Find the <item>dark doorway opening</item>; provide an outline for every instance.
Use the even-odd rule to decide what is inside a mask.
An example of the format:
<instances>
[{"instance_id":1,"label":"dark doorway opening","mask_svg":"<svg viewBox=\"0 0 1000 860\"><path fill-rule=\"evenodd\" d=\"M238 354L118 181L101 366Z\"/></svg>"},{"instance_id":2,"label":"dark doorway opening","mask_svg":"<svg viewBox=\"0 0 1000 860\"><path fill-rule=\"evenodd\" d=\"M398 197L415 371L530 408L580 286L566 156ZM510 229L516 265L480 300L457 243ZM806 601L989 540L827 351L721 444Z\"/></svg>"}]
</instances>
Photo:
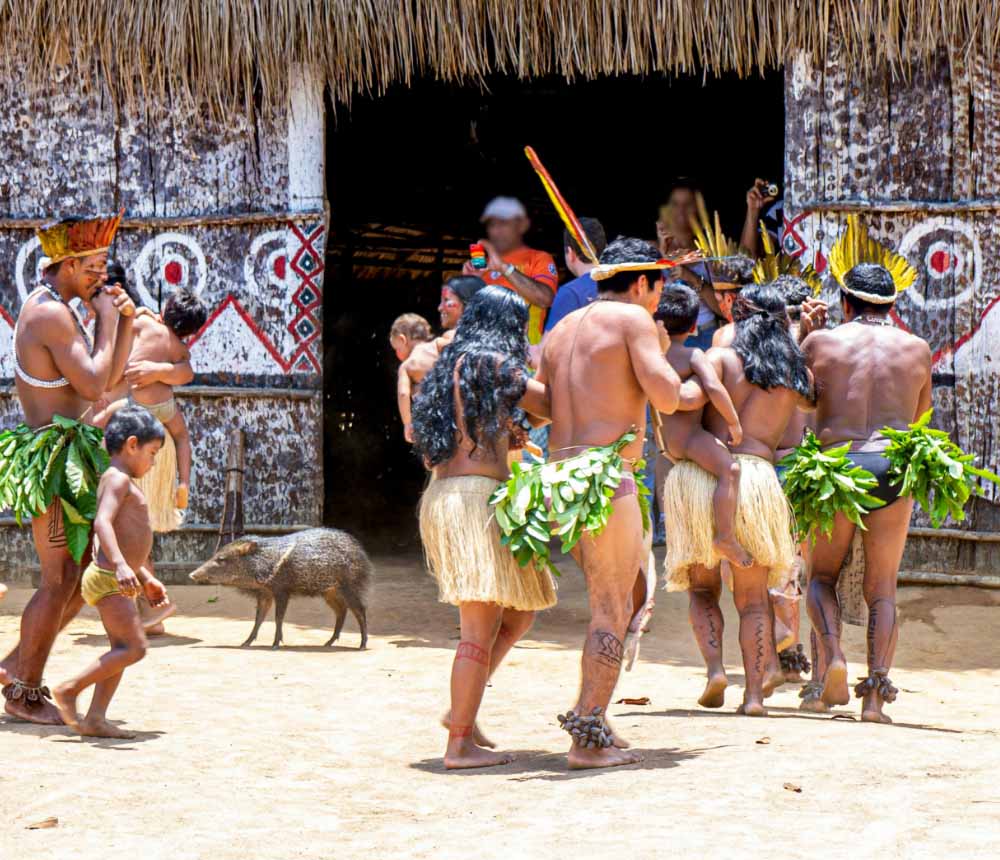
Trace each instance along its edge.
<instances>
[{"instance_id":1,"label":"dark doorway opening","mask_svg":"<svg viewBox=\"0 0 1000 860\"><path fill-rule=\"evenodd\" d=\"M524 145L534 146L578 215L599 216L611 237L622 233L654 239L657 212L671 178L683 175L699 180L710 209L717 208L728 233L737 239L744 220L746 192L756 176L782 183L784 135L783 75L780 71L760 78L608 78L572 84L559 79L489 78L486 90L422 81L329 112L327 167L331 212L324 313L326 521L396 550L416 547L416 503L426 476L403 437L394 394L398 363L387 342L392 319L405 312L420 313L437 327L440 285L457 270L480 233L478 218L484 204L497 194L518 196L533 218L528 244L552 253L562 266L561 224L522 152Z\"/></svg>"}]
</instances>

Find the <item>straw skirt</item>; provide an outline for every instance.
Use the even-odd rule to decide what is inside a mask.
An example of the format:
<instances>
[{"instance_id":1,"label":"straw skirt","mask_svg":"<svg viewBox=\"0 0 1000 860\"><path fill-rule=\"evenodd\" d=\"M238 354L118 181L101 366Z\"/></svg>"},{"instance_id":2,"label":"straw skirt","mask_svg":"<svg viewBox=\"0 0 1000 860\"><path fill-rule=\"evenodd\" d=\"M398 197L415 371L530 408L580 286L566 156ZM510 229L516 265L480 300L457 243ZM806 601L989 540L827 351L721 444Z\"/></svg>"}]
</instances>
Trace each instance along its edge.
<instances>
[{"instance_id":1,"label":"straw skirt","mask_svg":"<svg viewBox=\"0 0 1000 860\"><path fill-rule=\"evenodd\" d=\"M176 449L171 434L165 431L164 441L156 456L152 469L135 483L144 494L148 508L152 530L158 533L171 532L179 528L184 519L176 507L177 473ZM159 420L164 423L170 420L176 412L175 400L171 399L162 403L143 407L149 411Z\"/></svg>"},{"instance_id":2,"label":"straw skirt","mask_svg":"<svg viewBox=\"0 0 1000 860\"><path fill-rule=\"evenodd\" d=\"M717 484L716 478L690 461L682 461L668 472L663 493L663 508L666 524L666 567L667 591L681 591L690 589L690 567L697 564L714 569L723 559L713 549L714 529L713 495ZM741 470L738 505L735 521L735 537L754 559L755 564L769 568L768 588L781 587L796 558L790 508L772 464L763 458L750 455L736 454Z\"/></svg>"},{"instance_id":3,"label":"straw skirt","mask_svg":"<svg viewBox=\"0 0 1000 860\"><path fill-rule=\"evenodd\" d=\"M545 609L556 604L555 584L548 571L537 570L534 565L520 567L509 550L500 544L500 532L488 501L500 483L492 478L477 476L432 479L421 499L419 513L420 532L428 568L438 583L440 601L456 605L467 602L495 603L510 609L529 611Z\"/></svg>"}]
</instances>

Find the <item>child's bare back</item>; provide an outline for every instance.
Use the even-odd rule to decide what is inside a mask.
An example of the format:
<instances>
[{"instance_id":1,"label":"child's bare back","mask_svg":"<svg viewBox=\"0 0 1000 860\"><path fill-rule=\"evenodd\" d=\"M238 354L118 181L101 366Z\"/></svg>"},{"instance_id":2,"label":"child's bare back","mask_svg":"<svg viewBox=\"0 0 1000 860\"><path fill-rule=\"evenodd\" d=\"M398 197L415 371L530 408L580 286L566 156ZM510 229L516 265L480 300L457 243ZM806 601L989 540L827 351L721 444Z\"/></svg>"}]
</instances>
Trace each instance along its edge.
<instances>
[{"instance_id":1,"label":"child's bare back","mask_svg":"<svg viewBox=\"0 0 1000 860\"><path fill-rule=\"evenodd\" d=\"M668 457L675 463L685 459L690 459L687 455L689 441L693 433L708 433L702 429L703 407L693 410L676 412L670 415L661 414L662 434L662 443ZM683 346L683 343L672 342L665 356L683 382L696 375L692 365L693 353L702 351L695 348ZM704 386L704 381L699 379Z\"/></svg>"},{"instance_id":2,"label":"child's bare back","mask_svg":"<svg viewBox=\"0 0 1000 860\"><path fill-rule=\"evenodd\" d=\"M703 407L661 416L661 442L669 459L675 463L688 459L717 479L717 486L713 496L715 523L714 547L721 556L740 567L750 566L753 560L733 535L738 501L740 467L725 443L702 427ZM742 440L742 428L733 401L709 358L702 350L683 345L697 318L697 297L687 286L674 284L664 290L657 316L658 325L662 326L662 336L670 337L666 357L682 381L696 377L709 403L722 415L728 426L732 444L738 445Z\"/></svg>"},{"instance_id":3,"label":"child's bare back","mask_svg":"<svg viewBox=\"0 0 1000 860\"><path fill-rule=\"evenodd\" d=\"M188 361L190 357L187 347L167 325L151 314L143 314L137 317L133 326L134 334L133 346L129 358L129 365L135 367L140 362L150 362L176 364ZM138 386L130 382L129 393L135 403L145 406L153 406L170 399L173 393L173 387L158 380L145 385Z\"/></svg>"}]
</instances>

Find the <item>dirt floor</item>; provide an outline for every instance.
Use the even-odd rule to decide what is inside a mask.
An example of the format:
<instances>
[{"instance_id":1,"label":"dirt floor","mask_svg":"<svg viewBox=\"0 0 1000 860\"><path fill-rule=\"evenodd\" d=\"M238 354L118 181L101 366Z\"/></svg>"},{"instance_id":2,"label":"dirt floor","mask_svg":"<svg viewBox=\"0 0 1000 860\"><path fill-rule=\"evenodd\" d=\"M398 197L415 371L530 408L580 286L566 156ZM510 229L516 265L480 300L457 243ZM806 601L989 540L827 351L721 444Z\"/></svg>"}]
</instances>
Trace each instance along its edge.
<instances>
[{"instance_id":1,"label":"dirt floor","mask_svg":"<svg viewBox=\"0 0 1000 860\"><path fill-rule=\"evenodd\" d=\"M581 849L622 851L638 857L699 856L751 849L784 859L887 851L899 857L995 857L1000 797L997 715L1000 704L1000 594L967 588L904 588L901 592L902 629L893 680L901 690L890 727L859 723L857 705L837 710L841 719L799 713L797 690L784 687L770 701L770 719L736 717L742 682L733 605L726 599L726 650L732 685L724 711L698 709L703 671L686 622L686 598L662 593L638 666L622 679L616 697L650 697L649 706L612 706L616 727L646 755L643 764L605 772L569 773L565 767L566 740L553 717L572 703L578 682L578 652L588 616L582 582L572 563L564 564L559 606L542 617L487 690L481 723L517 760L491 771L446 773L440 762L446 735L436 722L446 707L449 669L458 634L456 612L436 602L435 588L415 559L378 559L369 651L359 653L352 620L338 648L324 649L332 618L319 600L293 603L285 627L286 648L272 652L270 622L253 650L237 648L251 627L252 607L237 593L214 587L173 587L181 615L169 622L171 636L155 640L146 660L128 671L109 715L141 733L135 741L83 741L65 731L0 721L0 820L5 823L0 856L106 860L121 857L224 860L351 857L462 858L545 858ZM100 653L106 642L93 610L87 610L56 643L46 678L56 683ZM13 644L28 589L15 587L0 608L0 646ZM855 674L862 672L864 631L848 627L845 646ZM27 829L50 816L59 820L52 829Z\"/></svg>"}]
</instances>

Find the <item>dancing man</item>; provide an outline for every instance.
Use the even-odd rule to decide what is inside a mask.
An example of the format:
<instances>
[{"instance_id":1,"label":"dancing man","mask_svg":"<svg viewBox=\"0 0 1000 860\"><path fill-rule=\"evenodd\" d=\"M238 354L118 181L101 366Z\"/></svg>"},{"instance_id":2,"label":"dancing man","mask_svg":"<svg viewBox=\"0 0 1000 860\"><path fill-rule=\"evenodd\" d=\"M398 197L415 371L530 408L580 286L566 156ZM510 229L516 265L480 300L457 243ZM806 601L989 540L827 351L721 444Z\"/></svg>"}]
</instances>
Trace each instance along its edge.
<instances>
[{"instance_id":1,"label":"dancing man","mask_svg":"<svg viewBox=\"0 0 1000 860\"><path fill-rule=\"evenodd\" d=\"M488 749L491 745L477 730L476 719L487 681L513 646L530 629L536 611L556 604L555 585L548 571L530 566L523 570L500 541L500 533L488 501L508 475L507 450L524 442L522 402L544 416L549 409L531 394L544 389L528 377L526 330L529 308L516 294L500 287L486 287L469 302L453 340L425 378L413 405L414 446L434 475L420 502L420 531L428 566L439 585L440 600L459 607L461 636L451 675L451 711L446 718L449 734L444 761L448 769L494 766L512 761L511 756Z\"/></svg>"},{"instance_id":2,"label":"dancing man","mask_svg":"<svg viewBox=\"0 0 1000 860\"><path fill-rule=\"evenodd\" d=\"M537 379L548 386L552 410L550 444L554 461L591 451L599 455L631 431L637 435L620 451L626 465L641 458L647 400L661 412L672 413L678 406L680 380L664 358L652 314L658 305L666 267L656 248L639 239L618 239L607 246L591 275L598 283L598 300L566 316L546 337ZM632 616L633 590L648 554L636 484L632 476L625 473L613 499L613 511L599 535L584 533L572 553L585 574L592 614L582 654L582 685L574 713L602 720L620 674L626 630ZM569 754L570 768L591 768L630 764L640 761L639 755L615 745L584 745L576 735ZM607 739L606 726L598 726L599 734Z\"/></svg>"},{"instance_id":3,"label":"dancing man","mask_svg":"<svg viewBox=\"0 0 1000 860\"><path fill-rule=\"evenodd\" d=\"M879 484L868 492L886 504L861 517L866 529L862 534L865 556L864 593L869 612L868 655L869 682L863 694L862 720L874 722L891 722L882 710L887 697L896 695L887 678L897 641L896 583L913 507L913 498L899 496L900 487L888 484L889 461L882 455L889 442L880 431L884 427L903 430L931 407L931 352L926 341L894 326L889 316L897 295L897 285L886 267L873 263L860 263L850 268L840 280L844 324L833 329L811 332L802 346L817 383L816 434L824 447L850 442L849 460L873 474ZM851 545L856 526L838 512L831 537L818 534L814 548L807 606L820 646L820 659L824 667L822 701L826 706L849 703L847 667L840 641L839 605L836 590L842 564Z\"/></svg>"},{"instance_id":4,"label":"dancing man","mask_svg":"<svg viewBox=\"0 0 1000 860\"><path fill-rule=\"evenodd\" d=\"M782 295L771 286L748 285L733 305L734 337L732 348L714 348L706 354L736 407L743 434L741 443L730 447L741 467L734 535L753 560L749 566L732 566L734 599L740 618L740 642L746 678L744 700L738 711L749 716L766 716L763 698L783 681L776 654L768 588L778 584L794 562L794 545L789 507L774 469L774 452L796 408L812 409L813 385L803 355L789 333L789 321ZM665 482L663 508L668 522L666 564L668 590L690 590L689 618L709 676L699 703L706 707L721 707L728 682L723 665L720 554L714 545L713 499L717 483L710 473L688 460L673 467ZM730 435L727 420L703 397L706 427L722 442Z\"/></svg>"},{"instance_id":5,"label":"dancing man","mask_svg":"<svg viewBox=\"0 0 1000 860\"><path fill-rule=\"evenodd\" d=\"M28 296L19 315L14 336L15 387L28 425L14 435L20 455L4 478L19 480L24 487L38 476L29 467L36 443L46 449L73 444L83 458L84 475L101 465L100 434L95 428L85 433L77 422L123 372L131 347L134 304L119 286L107 287L107 252L120 222L121 215L86 219L67 219L44 226L37 231L47 261L39 287ZM42 674L57 633L77 614L83 603L79 588L81 565L89 562L89 528L96 510L88 509L95 487L80 485L80 458L56 454L47 471L52 479L38 486L35 500L20 499L14 510L32 518L32 533L41 568L41 584L22 613L20 643L0 664L0 675L7 714L35 723L59 725L62 721L43 684ZM89 303L97 318L94 344L69 304L74 297Z\"/></svg>"}]
</instances>

